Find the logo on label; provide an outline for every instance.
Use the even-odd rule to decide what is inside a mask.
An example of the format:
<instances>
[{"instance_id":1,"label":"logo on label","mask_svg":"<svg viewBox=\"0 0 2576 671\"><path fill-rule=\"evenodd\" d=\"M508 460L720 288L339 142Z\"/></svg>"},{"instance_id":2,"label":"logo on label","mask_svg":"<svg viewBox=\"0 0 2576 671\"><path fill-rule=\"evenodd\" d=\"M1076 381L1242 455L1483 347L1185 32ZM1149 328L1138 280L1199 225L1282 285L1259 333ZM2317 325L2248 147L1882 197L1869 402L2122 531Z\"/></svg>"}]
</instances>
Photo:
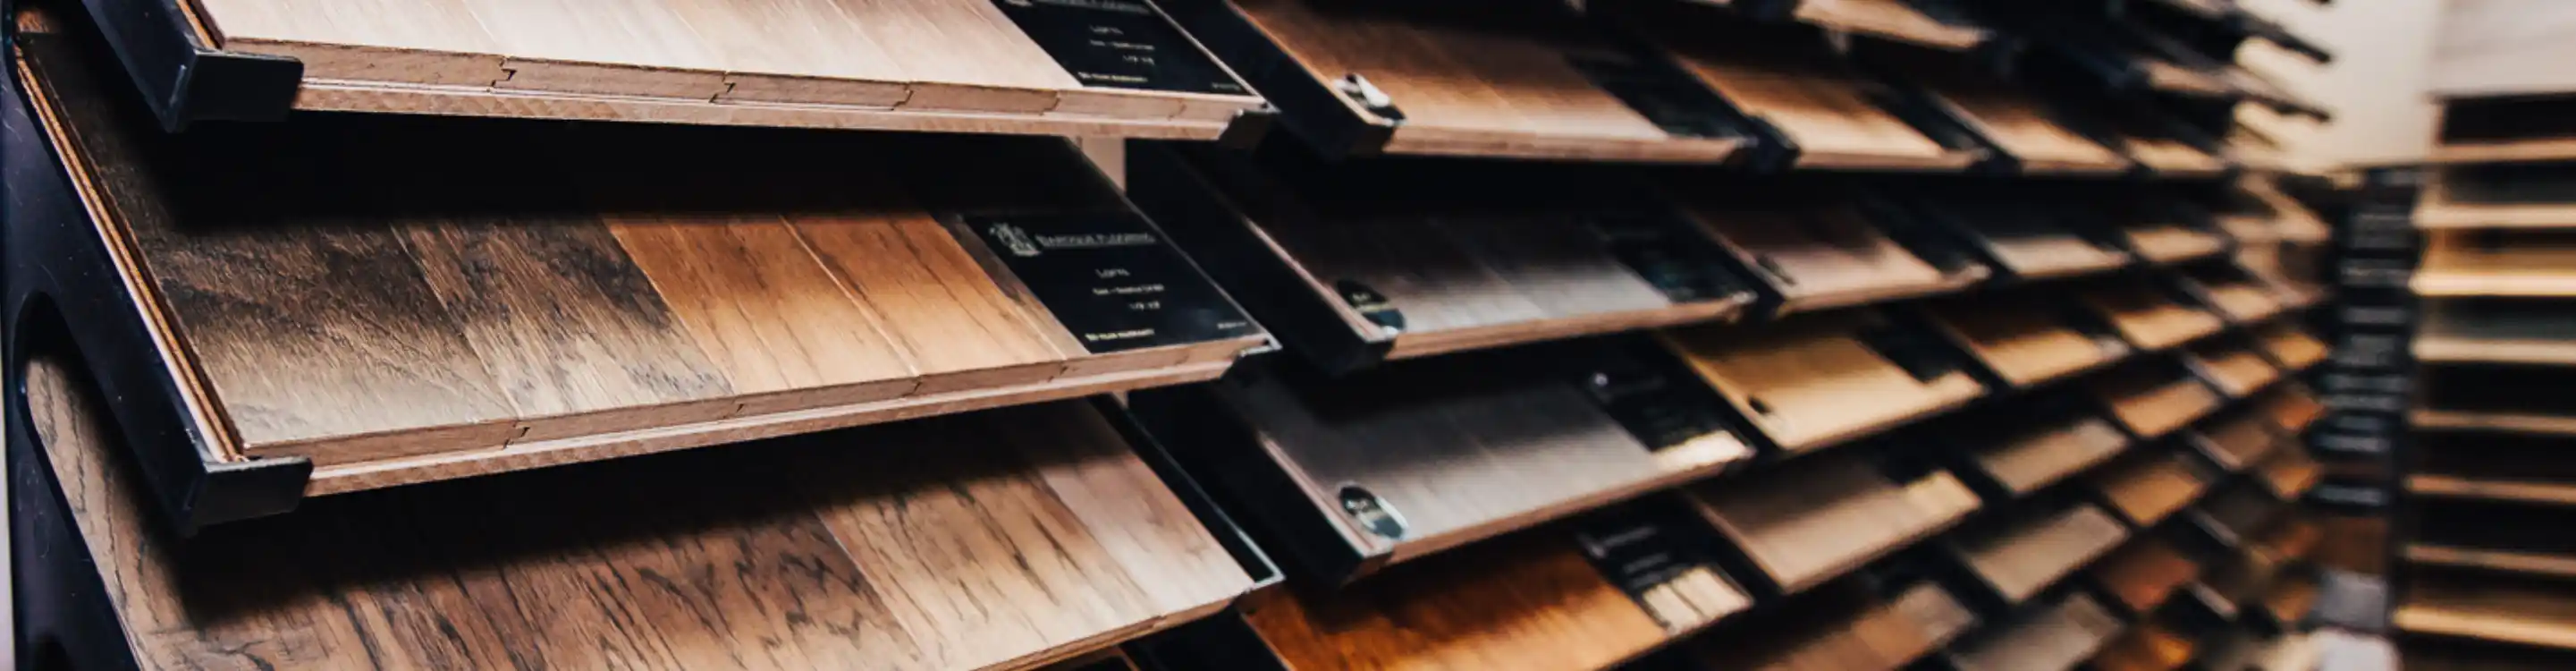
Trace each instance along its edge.
<instances>
[{"instance_id":1,"label":"logo on label","mask_svg":"<svg viewBox=\"0 0 2576 671\"><path fill-rule=\"evenodd\" d=\"M1006 223L997 223L987 229L995 239L1000 241L1013 255L1023 257L1032 257L1040 255L1040 250L1033 238L1020 228Z\"/></svg>"},{"instance_id":2,"label":"logo on label","mask_svg":"<svg viewBox=\"0 0 2576 671\"><path fill-rule=\"evenodd\" d=\"M1388 539L1401 539L1406 532L1407 524L1398 512L1389 504L1383 501L1367 490L1357 486L1344 486L1340 492L1340 501L1344 510L1367 532Z\"/></svg>"}]
</instances>

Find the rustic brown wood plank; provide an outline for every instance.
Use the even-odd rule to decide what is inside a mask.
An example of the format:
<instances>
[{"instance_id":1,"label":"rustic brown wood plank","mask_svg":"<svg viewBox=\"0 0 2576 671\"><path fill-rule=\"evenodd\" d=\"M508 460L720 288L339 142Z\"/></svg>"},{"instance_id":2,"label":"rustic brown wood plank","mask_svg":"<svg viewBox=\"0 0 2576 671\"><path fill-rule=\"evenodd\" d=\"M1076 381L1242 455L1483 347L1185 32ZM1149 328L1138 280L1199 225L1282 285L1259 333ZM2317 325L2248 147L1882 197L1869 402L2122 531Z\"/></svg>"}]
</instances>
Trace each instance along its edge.
<instances>
[{"instance_id":1,"label":"rustic brown wood plank","mask_svg":"<svg viewBox=\"0 0 2576 671\"><path fill-rule=\"evenodd\" d=\"M2126 343L2084 332L2069 324L2065 309L2032 296L1987 296L1934 303L1929 309L1933 323L2008 382L2017 386L2037 384L2098 367L2127 356L2132 351Z\"/></svg>"},{"instance_id":2,"label":"rustic brown wood plank","mask_svg":"<svg viewBox=\"0 0 2576 671\"><path fill-rule=\"evenodd\" d=\"M1888 476L1866 458L1851 454L1829 454L1793 463L1784 474L1757 481L1714 481L1695 484L1686 490L1688 498L1720 532L1742 549L1786 591L1803 591L1950 527L1978 507L1977 498L1948 471L1938 471L1904 482Z\"/></svg>"},{"instance_id":3,"label":"rustic brown wood plank","mask_svg":"<svg viewBox=\"0 0 2576 671\"><path fill-rule=\"evenodd\" d=\"M1861 330L1872 326L1868 318L1849 315L1824 315L1752 329L1705 326L1661 330L1658 337L1769 438L1787 450L1809 450L1853 439L1966 403L1986 391L1964 371L1950 370L1928 380L1919 379L1861 340Z\"/></svg>"}]
</instances>

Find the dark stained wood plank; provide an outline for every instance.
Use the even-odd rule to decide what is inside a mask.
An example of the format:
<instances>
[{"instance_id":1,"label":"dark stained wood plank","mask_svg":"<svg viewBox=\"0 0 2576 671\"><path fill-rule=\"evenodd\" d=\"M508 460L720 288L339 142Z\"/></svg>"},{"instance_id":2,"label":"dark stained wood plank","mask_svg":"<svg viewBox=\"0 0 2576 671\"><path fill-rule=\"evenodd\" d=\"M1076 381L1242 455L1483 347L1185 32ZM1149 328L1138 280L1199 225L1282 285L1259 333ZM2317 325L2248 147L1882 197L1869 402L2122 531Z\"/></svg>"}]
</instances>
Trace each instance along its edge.
<instances>
[{"instance_id":1,"label":"dark stained wood plank","mask_svg":"<svg viewBox=\"0 0 2576 671\"><path fill-rule=\"evenodd\" d=\"M254 127L237 134L189 134L159 149L133 130L147 127L138 107L110 96L93 74L63 37L31 31L22 50L43 74L44 109L77 149L73 166L86 174L84 187L109 216L101 229L124 238L211 395L228 419L237 449L250 454L385 456L497 446L515 434L511 408L500 387L431 290L395 232L362 226L366 205L334 187L348 178L310 172L313 150L295 134ZM243 203L240 193L267 193L274 197Z\"/></svg>"},{"instance_id":2,"label":"dark stained wood plank","mask_svg":"<svg viewBox=\"0 0 2576 671\"><path fill-rule=\"evenodd\" d=\"M2115 599L2134 612L2150 612L2162 605L2173 592L2197 578L2202 567L2182 551L2160 537L2141 534L2089 568L2088 572Z\"/></svg>"}]
</instances>

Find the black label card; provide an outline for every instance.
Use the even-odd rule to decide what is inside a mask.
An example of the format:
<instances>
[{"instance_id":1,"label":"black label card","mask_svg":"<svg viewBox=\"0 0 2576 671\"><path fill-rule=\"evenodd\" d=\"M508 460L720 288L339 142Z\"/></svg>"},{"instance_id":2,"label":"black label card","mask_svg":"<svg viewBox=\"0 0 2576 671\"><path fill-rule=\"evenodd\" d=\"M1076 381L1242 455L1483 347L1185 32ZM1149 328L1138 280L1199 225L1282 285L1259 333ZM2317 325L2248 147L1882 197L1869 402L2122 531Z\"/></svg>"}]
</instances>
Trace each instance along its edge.
<instances>
[{"instance_id":1,"label":"black label card","mask_svg":"<svg viewBox=\"0 0 2576 671\"><path fill-rule=\"evenodd\" d=\"M1590 57L1569 57L1568 62L1600 88L1616 97L1639 114L1669 134L1687 137L1734 137L1739 135L1736 117L1717 94L1679 70L1666 66L1614 58Z\"/></svg>"},{"instance_id":2,"label":"black label card","mask_svg":"<svg viewBox=\"0 0 2576 671\"><path fill-rule=\"evenodd\" d=\"M1609 415L1649 448L1660 450L1687 443L1699 437L1731 431L1718 407L1721 402L1706 386L1675 371L1657 367L1655 361L1623 352L1605 352L1583 381L1585 388Z\"/></svg>"},{"instance_id":3,"label":"black label card","mask_svg":"<svg viewBox=\"0 0 2576 671\"><path fill-rule=\"evenodd\" d=\"M1669 630L1684 630L1740 610L1750 603L1736 586L1724 578L1704 549L1705 539L1680 536L1693 526L1689 520L1679 520L1654 508L1632 506L1589 514L1574 530L1575 541L1591 565Z\"/></svg>"},{"instance_id":4,"label":"black label card","mask_svg":"<svg viewBox=\"0 0 2576 671\"><path fill-rule=\"evenodd\" d=\"M1086 86L1248 96L1249 89L1231 76L1151 5L1140 0L993 0L996 6L1064 68Z\"/></svg>"},{"instance_id":5,"label":"black label card","mask_svg":"<svg viewBox=\"0 0 2576 671\"><path fill-rule=\"evenodd\" d=\"M1690 228L1688 223L1668 217L1610 215L1592 218L1588 224L1610 252L1640 277L1676 303L1719 300L1740 296L1749 298L1752 292L1744 283L1722 270L1724 254L1712 240Z\"/></svg>"},{"instance_id":6,"label":"black label card","mask_svg":"<svg viewBox=\"0 0 2576 671\"><path fill-rule=\"evenodd\" d=\"M1407 326L1407 322L1401 310L1395 306L1389 298L1365 284L1355 280L1344 279L1335 282L1335 286L1345 303L1364 318L1380 327L1390 334L1402 333Z\"/></svg>"},{"instance_id":7,"label":"black label card","mask_svg":"<svg viewBox=\"0 0 2576 671\"><path fill-rule=\"evenodd\" d=\"M1040 301L1094 354L1226 339L1256 334L1261 331L1140 216L1131 213L968 216L965 224L1023 281Z\"/></svg>"}]
</instances>

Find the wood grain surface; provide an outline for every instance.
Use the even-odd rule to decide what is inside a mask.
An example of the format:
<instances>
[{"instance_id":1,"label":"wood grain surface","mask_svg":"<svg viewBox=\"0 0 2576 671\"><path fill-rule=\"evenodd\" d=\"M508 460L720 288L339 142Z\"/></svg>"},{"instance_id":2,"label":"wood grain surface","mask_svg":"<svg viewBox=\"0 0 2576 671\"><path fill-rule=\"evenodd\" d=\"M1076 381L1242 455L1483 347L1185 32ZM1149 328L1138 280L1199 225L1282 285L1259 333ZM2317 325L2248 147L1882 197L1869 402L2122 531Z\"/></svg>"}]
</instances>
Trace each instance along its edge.
<instances>
[{"instance_id":1,"label":"wood grain surface","mask_svg":"<svg viewBox=\"0 0 2576 671\"><path fill-rule=\"evenodd\" d=\"M1305 487L1319 514L1334 521L1362 552L1400 562L1704 476L1749 455L1749 450L1655 450L1640 442L1572 382L1554 375L1484 371L1443 361L1427 361L1334 380L1286 380L1284 375L1241 376L1220 385L1220 393L1248 420L1263 443L1255 447ZM1343 491L1358 486L1403 519L1403 532L1393 537L1378 534L1343 512Z\"/></svg>"},{"instance_id":2,"label":"wood grain surface","mask_svg":"<svg viewBox=\"0 0 2576 671\"><path fill-rule=\"evenodd\" d=\"M1799 166L1832 168L1963 169L1974 157L1948 150L1878 104L1865 80L1832 53L1820 37L1801 31L1767 30L1722 13L1669 6L1662 11L1630 8L1622 18L1672 55L1683 69L1743 113L1769 123L1797 145Z\"/></svg>"},{"instance_id":3,"label":"wood grain surface","mask_svg":"<svg viewBox=\"0 0 2576 671\"><path fill-rule=\"evenodd\" d=\"M798 138L762 131L625 126L548 128L507 121L320 115L293 124L236 126L174 136L151 129L138 106L108 94L67 38L31 32L27 52L53 130L80 187L99 198L98 223L144 280L161 322L209 393L202 414L222 419L221 446L248 455L306 455L325 471L392 468L464 475L584 460L572 451L529 460L496 447L557 446L596 458L694 445L671 428L730 434L737 424L824 409L804 430L832 428L1044 386L1128 378L1181 364L1220 362L1263 341L1255 335L1092 355L1004 267L983 258L932 212L1021 211L1100 212L1118 202L1100 181L1073 177L1046 189L965 187L921 185L972 183L977 169L936 155L959 148L1070 171L1087 170L1060 140L843 136ZM843 159L850 155L912 156L903 181ZM639 431L665 431L647 448L600 442ZM758 165L728 159L746 150L770 157Z\"/></svg>"},{"instance_id":4,"label":"wood grain surface","mask_svg":"<svg viewBox=\"0 0 2576 671\"><path fill-rule=\"evenodd\" d=\"M2228 339L2216 339L2192 345L2185 350L2184 359L2220 391L2230 397L2245 397L2281 378L2281 372L2248 344Z\"/></svg>"},{"instance_id":5,"label":"wood grain surface","mask_svg":"<svg viewBox=\"0 0 2576 671\"><path fill-rule=\"evenodd\" d=\"M2284 307L2271 292L2252 277L2232 265L2197 268L2185 271L2185 276L2209 307L2235 323L2249 323L2258 322L2280 314Z\"/></svg>"},{"instance_id":6,"label":"wood grain surface","mask_svg":"<svg viewBox=\"0 0 2576 671\"><path fill-rule=\"evenodd\" d=\"M1835 592L1799 603L1796 607L1753 623L1747 627L1697 641L1692 651L1705 668L1717 671L1895 671L1938 649L1975 624L1976 616L1951 595L1933 584L1917 584L1884 598L1847 583Z\"/></svg>"},{"instance_id":7,"label":"wood grain surface","mask_svg":"<svg viewBox=\"0 0 2576 671\"><path fill-rule=\"evenodd\" d=\"M1777 323L1758 329L1701 326L1659 331L1662 340L1765 435L1783 448L1795 451L1809 450L1872 434L1936 412L1957 407L1983 394L1985 390L1964 371L1950 370L1926 380L1918 378L1860 339L1870 320L1848 314L1833 314Z\"/></svg>"},{"instance_id":8,"label":"wood grain surface","mask_svg":"<svg viewBox=\"0 0 2576 671\"><path fill-rule=\"evenodd\" d=\"M1692 503L1725 537L1739 547L1784 590L1794 592L1808 589L1950 527L1978 507L1978 500L1953 474L1937 470L1913 480L1893 479L1863 455L1836 453L1794 462L1774 477L1749 482L1743 479L1704 481L1684 490Z\"/></svg>"},{"instance_id":9,"label":"wood grain surface","mask_svg":"<svg viewBox=\"0 0 2576 671\"><path fill-rule=\"evenodd\" d=\"M2034 420L2033 425L2008 428L2005 438L1977 443L1972 449L1972 458L1988 475L2007 490L2017 495L2030 493L2096 465L2127 449L2131 441L2111 420L2089 414L2071 417L2048 417Z\"/></svg>"},{"instance_id":10,"label":"wood grain surface","mask_svg":"<svg viewBox=\"0 0 2576 671\"><path fill-rule=\"evenodd\" d=\"M63 362L41 358L30 372L35 424L79 530L145 668L541 668L546 667L979 669L1032 667L1214 612L1251 587L1248 578L1090 404L1067 402L828 434L735 448L308 501L296 514L227 525L181 543L156 529L103 408Z\"/></svg>"},{"instance_id":11,"label":"wood grain surface","mask_svg":"<svg viewBox=\"0 0 2576 671\"><path fill-rule=\"evenodd\" d=\"M2070 324L2071 310L2034 294L1988 295L1935 302L1928 309L1933 324L2008 383L2017 387L2039 384L2106 365L2132 353L2129 345L2115 338L2087 333Z\"/></svg>"},{"instance_id":12,"label":"wood grain surface","mask_svg":"<svg viewBox=\"0 0 2576 671\"><path fill-rule=\"evenodd\" d=\"M2150 620L2134 624L2122 635L2116 638L2091 660L2090 666L2101 671L2173 671L2189 664L2198 654L2199 644L2166 624Z\"/></svg>"},{"instance_id":13,"label":"wood grain surface","mask_svg":"<svg viewBox=\"0 0 2576 671\"><path fill-rule=\"evenodd\" d=\"M1231 6L1316 80L1330 86L1356 75L1384 94L1403 117L1384 147L1385 152L1715 162L1733 154L1743 143L1735 139L1674 136L1595 84L1567 56L1607 51L1599 37L1568 15L1552 20L1518 8L1495 10L1485 15L1415 11L1428 17L1318 0L1234 0ZM1354 105L1351 112L1369 120L1375 116Z\"/></svg>"},{"instance_id":14,"label":"wood grain surface","mask_svg":"<svg viewBox=\"0 0 2576 671\"><path fill-rule=\"evenodd\" d=\"M2123 630L2124 623L2093 598L2076 593L2040 609L2023 619L2008 623L1999 629L1990 629L1951 649L1948 659L1960 671L2064 671L2084 662Z\"/></svg>"},{"instance_id":15,"label":"wood grain surface","mask_svg":"<svg viewBox=\"0 0 2576 671\"><path fill-rule=\"evenodd\" d=\"M2120 544L2129 534L2120 521L2094 505L2077 505L2066 509L2039 514L2023 514L2012 518L2006 523L1985 527L1953 537L1970 572L2012 603L2022 603Z\"/></svg>"},{"instance_id":16,"label":"wood grain surface","mask_svg":"<svg viewBox=\"0 0 2576 671\"><path fill-rule=\"evenodd\" d=\"M2253 412L2231 412L2201 423L2193 433L2194 441L2202 447L2202 452L2220 467L2235 472L2261 463L2285 442L2265 418Z\"/></svg>"},{"instance_id":17,"label":"wood grain surface","mask_svg":"<svg viewBox=\"0 0 2576 671\"><path fill-rule=\"evenodd\" d=\"M2168 541L2150 534L2140 534L2089 568L2088 572L2117 602L2133 612L2151 612L2158 608L2179 588L2197 579L2201 571L2201 566L2188 555Z\"/></svg>"},{"instance_id":18,"label":"wood grain surface","mask_svg":"<svg viewBox=\"0 0 2576 671\"><path fill-rule=\"evenodd\" d=\"M2430 297L2559 297L2576 296L2576 274L2568 271L2576 257L2576 231L2495 229L2474 231L2442 230L2426 231L2422 262L2409 284L2417 294Z\"/></svg>"},{"instance_id":19,"label":"wood grain surface","mask_svg":"<svg viewBox=\"0 0 2576 671\"><path fill-rule=\"evenodd\" d=\"M2286 318L2252 327L2249 334L2255 345L2287 372L2295 373L2307 370L2329 357L2331 353L2329 346L2294 320Z\"/></svg>"},{"instance_id":20,"label":"wood grain surface","mask_svg":"<svg viewBox=\"0 0 2576 671\"><path fill-rule=\"evenodd\" d=\"M2161 350L2173 347L2224 328L2225 323L2219 316L2198 307L2184 304L2179 298L2142 279L2107 282L2086 287L2078 293L2079 300L2098 314L2134 345L2145 350Z\"/></svg>"},{"instance_id":21,"label":"wood grain surface","mask_svg":"<svg viewBox=\"0 0 2576 671\"><path fill-rule=\"evenodd\" d=\"M2021 163L2022 171L2034 173L2114 173L2128 170L2131 163L2113 150L2063 125L2054 109L2030 89L2007 82L1972 65L1972 59L1925 58L1918 52L1899 49L1873 49L1859 51L1865 64L1924 90L1970 127Z\"/></svg>"},{"instance_id":22,"label":"wood grain surface","mask_svg":"<svg viewBox=\"0 0 2576 671\"><path fill-rule=\"evenodd\" d=\"M2177 453L2163 450L2139 450L2088 475L2087 480L2109 506L2138 527L2153 525L2189 505L2210 487L2210 483Z\"/></svg>"},{"instance_id":23,"label":"wood grain surface","mask_svg":"<svg viewBox=\"0 0 2576 671\"><path fill-rule=\"evenodd\" d=\"M2308 426L2325 414L2327 408L2313 396L2297 385L2280 385L2257 396L2249 402L2249 406L2268 418L2287 435L2302 434Z\"/></svg>"},{"instance_id":24,"label":"wood grain surface","mask_svg":"<svg viewBox=\"0 0 2576 671\"><path fill-rule=\"evenodd\" d=\"M2219 407L2224 400L2218 391L2190 375L2164 370L2157 366L2132 366L2100 374L2084 380L2092 395L2110 409L2112 417L2133 434L2145 438L2161 437L2196 421Z\"/></svg>"},{"instance_id":25,"label":"wood grain surface","mask_svg":"<svg viewBox=\"0 0 2576 671\"><path fill-rule=\"evenodd\" d=\"M2077 235L2056 215L2027 201L2029 194L2013 191L1959 197L1944 190L1924 197L1929 205L1949 210L1968 236L2015 276L2024 280L2066 277L2104 271L2129 264L2134 258L2126 250Z\"/></svg>"},{"instance_id":26,"label":"wood grain surface","mask_svg":"<svg viewBox=\"0 0 2576 671\"><path fill-rule=\"evenodd\" d=\"M1967 50L1985 40L1989 33L1985 28L1940 20L1901 0L1817 0L1798 4L1794 16L1798 20L1834 30L1871 35L1951 50Z\"/></svg>"},{"instance_id":27,"label":"wood grain surface","mask_svg":"<svg viewBox=\"0 0 2576 671\"><path fill-rule=\"evenodd\" d=\"M1896 242L1851 204L1793 198L1766 202L1675 190L1686 211L1733 256L1784 297L1783 311L1812 311L1960 289L1965 280L1949 276Z\"/></svg>"},{"instance_id":28,"label":"wood grain surface","mask_svg":"<svg viewBox=\"0 0 2576 671\"><path fill-rule=\"evenodd\" d=\"M712 117L715 105L798 105L857 112L893 110L1023 115L1062 114L1131 121L1220 120L1261 103L1227 74L1194 42L1127 36L1175 71L1202 60L1222 83L1205 88L1120 79L1115 74L1071 71L995 4L946 0L770 0L745 4L704 0L652 0L595 6L572 0L371 0L332 12L281 0L213 0L193 7L229 51L295 58L304 64L308 86L442 96L450 107L471 106L495 96L579 105L585 95L660 102ZM550 116L543 103L496 107L475 110L492 116ZM1151 4L1135 3L1092 11L1164 22ZM1065 11L1057 5L1040 5L1023 12Z\"/></svg>"},{"instance_id":29,"label":"wood grain surface","mask_svg":"<svg viewBox=\"0 0 2576 671\"><path fill-rule=\"evenodd\" d=\"M1290 671L1330 671L1344 669L1501 670L1603 670L1669 642L1674 634L1593 567L1570 538L1524 534L1402 567L1340 591L1290 591L1248 610L1246 619ZM1696 581L1686 597L1710 604L1712 610L1741 610L1750 600L1723 581Z\"/></svg>"},{"instance_id":30,"label":"wood grain surface","mask_svg":"<svg viewBox=\"0 0 2576 671\"><path fill-rule=\"evenodd\" d=\"M2391 623L2402 632L2448 636L2561 650L2576 650L2576 592L2559 581L2444 570L2419 569L2410 576L2409 589L2397 605Z\"/></svg>"}]
</instances>

